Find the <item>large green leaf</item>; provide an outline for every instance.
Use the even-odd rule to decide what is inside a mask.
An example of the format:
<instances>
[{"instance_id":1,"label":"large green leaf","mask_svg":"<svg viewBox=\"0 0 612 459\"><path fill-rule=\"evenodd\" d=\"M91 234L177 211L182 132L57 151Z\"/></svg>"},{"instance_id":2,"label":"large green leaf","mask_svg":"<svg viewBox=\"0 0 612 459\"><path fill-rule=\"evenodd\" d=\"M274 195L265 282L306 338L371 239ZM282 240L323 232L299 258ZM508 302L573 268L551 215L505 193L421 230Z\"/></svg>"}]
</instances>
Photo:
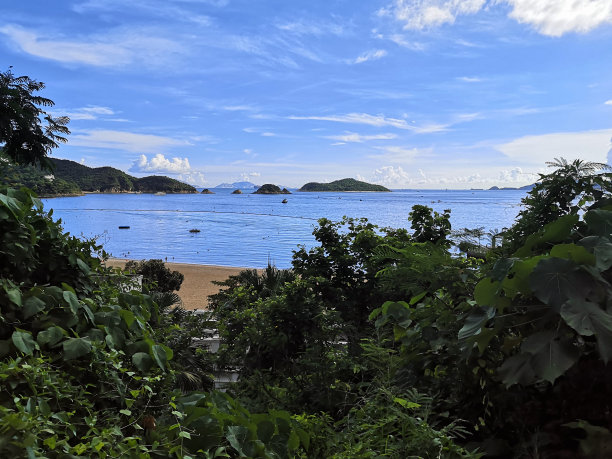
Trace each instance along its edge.
<instances>
[{"instance_id":1,"label":"large green leaf","mask_svg":"<svg viewBox=\"0 0 612 459\"><path fill-rule=\"evenodd\" d=\"M57 326L52 326L45 330L38 333L37 337L37 341L40 345L45 346L45 345L52 346L56 344L63 338L65 333L63 329Z\"/></svg>"},{"instance_id":2,"label":"large green leaf","mask_svg":"<svg viewBox=\"0 0 612 459\"><path fill-rule=\"evenodd\" d=\"M525 353L520 353L505 360L498 370L498 374L505 385L509 387L515 384L528 385L536 381L536 376L533 368L531 364L531 354Z\"/></svg>"},{"instance_id":3,"label":"large green leaf","mask_svg":"<svg viewBox=\"0 0 612 459\"><path fill-rule=\"evenodd\" d=\"M496 312L495 308L490 307L488 308L478 308L469 315L466 319L463 326L458 333L458 339L461 340L467 339L480 333L482 328L487 321L494 317Z\"/></svg>"},{"instance_id":4,"label":"large green leaf","mask_svg":"<svg viewBox=\"0 0 612 459\"><path fill-rule=\"evenodd\" d=\"M147 372L151 368L153 364L153 360L148 353L142 352L136 352L132 357L132 362L136 368L143 372Z\"/></svg>"},{"instance_id":5,"label":"large green leaf","mask_svg":"<svg viewBox=\"0 0 612 459\"><path fill-rule=\"evenodd\" d=\"M595 264L595 256L582 246L574 244L557 244L551 249L550 254L551 257L564 258L569 259L578 264L584 264L591 265Z\"/></svg>"},{"instance_id":6,"label":"large green leaf","mask_svg":"<svg viewBox=\"0 0 612 459\"><path fill-rule=\"evenodd\" d=\"M530 286L536 297L544 303L549 305L557 311L567 300L575 298L585 298L594 285L592 278L578 267L575 263L570 260L559 258L546 258L539 261L534 269L530 277Z\"/></svg>"},{"instance_id":7,"label":"large green leaf","mask_svg":"<svg viewBox=\"0 0 612 459\"><path fill-rule=\"evenodd\" d=\"M610 237L612 234L612 211L599 209L597 210L591 210L584 215L584 219L587 224L589 231L592 235L596 235L606 237Z\"/></svg>"},{"instance_id":8,"label":"large green leaf","mask_svg":"<svg viewBox=\"0 0 612 459\"><path fill-rule=\"evenodd\" d=\"M72 291L68 291L67 290L63 291L63 297L65 301L69 304L71 311L75 314L77 314L80 307L77 296Z\"/></svg>"},{"instance_id":9,"label":"large green leaf","mask_svg":"<svg viewBox=\"0 0 612 459\"><path fill-rule=\"evenodd\" d=\"M70 360L78 358L90 353L92 349L92 345L90 341L84 338L71 338L63 343L64 359L66 360Z\"/></svg>"},{"instance_id":10,"label":"large green leaf","mask_svg":"<svg viewBox=\"0 0 612 459\"><path fill-rule=\"evenodd\" d=\"M579 244L592 250L595 256L596 262L596 267L601 271L605 271L612 267L612 244L609 238L596 236L589 236L579 241Z\"/></svg>"},{"instance_id":11,"label":"large green leaf","mask_svg":"<svg viewBox=\"0 0 612 459\"><path fill-rule=\"evenodd\" d=\"M242 458L247 456L246 450L248 449L249 435L249 428L242 426L230 426L227 430L226 439L235 450L239 453Z\"/></svg>"},{"instance_id":12,"label":"large green leaf","mask_svg":"<svg viewBox=\"0 0 612 459\"><path fill-rule=\"evenodd\" d=\"M167 363L172 357L172 350L166 346L157 344L151 347L151 354L155 361L162 370L166 370Z\"/></svg>"},{"instance_id":13,"label":"large green leaf","mask_svg":"<svg viewBox=\"0 0 612 459\"><path fill-rule=\"evenodd\" d=\"M502 281L502 287L506 295L506 297L513 298L519 294L527 295L532 293L529 283L529 278L534 268L544 256L540 255L533 257L515 261L510 272L509 276Z\"/></svg>"},{"instance_id":14,"label":"large green leaf","mask_svg":"<svg viewBox=\"0 0 612 459\"><path fill-rule=\"evenodd\" d=\"M501 283L499 281L495 281L489 278L485 278L480 281L476 286L474 292L474 298L480 306L494 306L497 300Z\"/></svg>"},{"instance_id":15,"label":"large green leaf","mask_svg":"<svg viewBox=\"0 0 612 459\"><path fill-rule=\"evenodd\" d=\"M568 302L561 307L561 315L568 325L581 335L590 336L595 335L601 357L606 363L612 358L612 316L605 311L597 304L581 299L576 299Z\"/></svg>"},{"instance_id":16,"label":"large green leaf","mask_svg":"<svg viewBox=\"0 0 612 459\"><path fill-rule=\"evenodd\" d=\"M524 246L517 250L514 255L518 257L525 257L530 255L533 249L546 243L557 243L562 242L568 238L571 233L573 227L575 226L579 219L578 215L570 214L561 217L553 222L546 225L538 232L529 236L526 240Z\"/></svg>"},{"instance_id":17,"label":"large green leaf","mask_svg":"<svg viewBox=\"0 0 612 459\"><path fill-rule=\"evenodd\" d=\"M45 309L46 303L36 296L32 296L27 298L24 302L23 309L23 315L24 319L28 319L39 312Z\"/></svg>"},{"instance_id":18,"label":"large green leaf","mask_svg":"<svg viewBox=\"0 0 612 459\"><path fill-rule=\"evenodd\" d=\"M575 364L580 355L579 351L570 341L561 339L551 330L536 333L528 337L523 343L521 348L523 352L532 353L531 365L537 378L545 380L552 384L559 377Z\"/></svg>"},{"instance_id":19,"label":"large green leaf","mask_svg":"<svg viewBox=\"0 0 612 459\"><path fill-rule=\"evenodd\" d=\"M30 332L25 331L21 330L15 330L12 334L12 341L16 348L23 353L28 355L32 355L34 350L39 348L38 345L34 340Z\"/></svg>"}]
</instances>

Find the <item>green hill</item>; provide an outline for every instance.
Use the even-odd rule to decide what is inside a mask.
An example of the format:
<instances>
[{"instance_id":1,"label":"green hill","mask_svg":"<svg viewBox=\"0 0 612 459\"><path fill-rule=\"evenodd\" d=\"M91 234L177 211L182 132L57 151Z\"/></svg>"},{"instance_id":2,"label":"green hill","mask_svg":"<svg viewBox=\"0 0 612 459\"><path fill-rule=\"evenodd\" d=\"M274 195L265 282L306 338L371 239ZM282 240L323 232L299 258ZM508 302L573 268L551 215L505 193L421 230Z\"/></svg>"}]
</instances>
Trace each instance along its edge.
<instances>
[{"instance_id":1,"label":"green hill","mask_svg":"<svg viewBox=\"0 0 612 459\"><path fill-rule=\"evenodd\" d=\"M368 183L350 178L343 179L327 183L309 182L300 188L299 191L304 192L389 192L390 190L383 186Z\"/></svg>"},{"instance_id":2,"label":"green hill","mask_svg":"<svg viewBox=\"0 0 612 459\"><path fill-rule=\"evenodd\" d=\"M41 197L62 195L67 196L80 195L83 193L76 183L54 177L51 173L32 166L18 166L5 161L0 160L0 183L15 188L19 188L23 186L30 188Z\"/></svg>"},{"instance_id":3,"label":"green hill","mask_svg":"<svg viewBox=\"0 0 612 459\"><path fill-rule=\"evenodd\" d=\"M57 159L50 159L55 166L54 177L75 183L82 190L88 192L108 192L112 193L125 192L134 192L153 193L157 192L176 193L197 193L196 189L192 186L165 176L150 176L142 178L133 177L120 170L110 167L91 168L69 160Z\"/></svg>"},{"instance_id":4,"label":"green hill","mask_svg":"<svg viewBox=\"0 0 612 459\"><path fill-rule=\"evenodd\" d=\"M50 159L55 168L53 172L44 171L32 166L15 165L5 161L0 162L0 182L14 187L26 186L32 189L40 196L79 195L85 192L97 192L112 193L131 192L154 193L158 192L173 193L197 193L196 189L190 185L165 176L150 176L142 178L133 177L120 170L110 167L91 168L69 160L57 159Z\"/></svg>"},{"instance_id":5,"label":"green hill","mask_svg":"<svg viewBox=\"0 0 612 459\"><path fill-rule=\"evenodd\" d=\"M252 194L292 194L285 188L281 189L277 185L271 184L264 184L257 190Z\"/></svg>"}]
</instances>

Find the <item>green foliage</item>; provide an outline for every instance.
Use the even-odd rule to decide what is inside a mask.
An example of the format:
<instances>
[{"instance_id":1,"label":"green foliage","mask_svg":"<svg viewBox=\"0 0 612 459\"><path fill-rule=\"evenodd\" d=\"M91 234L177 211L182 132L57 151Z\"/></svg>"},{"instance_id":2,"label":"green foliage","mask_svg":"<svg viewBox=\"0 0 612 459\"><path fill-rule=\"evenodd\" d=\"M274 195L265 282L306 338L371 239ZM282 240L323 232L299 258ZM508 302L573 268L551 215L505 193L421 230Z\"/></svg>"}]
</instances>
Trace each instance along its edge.
<instances>
[{"instance_id":1,"label":"green foliage","mask_svg":"<svg viewBox=\"0 0 612 459\"><path fill-rule=\"evenodd\" d=\"M5 185L10 187L17 188L24 186L34 191L38 196L42 197L64 195L80 195L82 192L76 184L60 179L56 178L38 167L30 166L19 166L11 164L8 160L0 164L0 182Z\"/></svg>"},{"instance_id":2,"label":"green foliage","mask_svg":"<svg viewBox=\"0 0 612 459\"><path fill-rule=\"evenodd\" d=\"M552 222L565 215L576 215L590 204L596 201L600 201L610 194L612 187L610 180L611 173L597 173L603 169L609 169L608 165L577 160L569 162L561 158L547 165L557 168L554 172L547 174L541 174L538 182L522 201L523 209L518 215L516 224L504 235L505 240L506 252L511 253L523 245L526 239L531 235L538 232L545 225Z\"/></svg>"},{"instance_id":3,"label":"green foliage","mask_svg":"<svg viewBox=\"0 0 612 459\"><path fill-rule=\"evenodd\" d=\"M150 259L152 260L128 261L125 266L125 271L142 275L144 284L149 286L149 290L162 293L178 291L184 279L184 275L177 271L172 271L166 267L161 259Z\"/></svg>"},{"instance_id":4,"label":"green foliage","mask_svg":"<svg viewBox=\"0 0 612 459\"><path fill-rule=\"evenodd\" d=\"M26 76L15 76L10 68L4 72L0 72L0 151L14 162L18 164L24 164L39 165L50 170L51 168L47 155L62 142L66 142L65 135L70 133L66 126L69 121L68 117L53 117L42 108L54 106L54 102L49 99L36 95L38 91L44 89L45 85Z\"/></svg>"},{"instance_id":5,"label":"green foliage","mask_svg":"<svg viewBox=\"0 0 612 459\"><path fill-rule=\"evenodd\" d=\"M414 231L412 237L415 242L431 242L435 244L446 245L450 245L447 236L451 233L450 214L450 210L444 210L443 214L433 211L429 207L421 205L414 205L410 214L411 227Z\"/></svg>"}]
</instances>

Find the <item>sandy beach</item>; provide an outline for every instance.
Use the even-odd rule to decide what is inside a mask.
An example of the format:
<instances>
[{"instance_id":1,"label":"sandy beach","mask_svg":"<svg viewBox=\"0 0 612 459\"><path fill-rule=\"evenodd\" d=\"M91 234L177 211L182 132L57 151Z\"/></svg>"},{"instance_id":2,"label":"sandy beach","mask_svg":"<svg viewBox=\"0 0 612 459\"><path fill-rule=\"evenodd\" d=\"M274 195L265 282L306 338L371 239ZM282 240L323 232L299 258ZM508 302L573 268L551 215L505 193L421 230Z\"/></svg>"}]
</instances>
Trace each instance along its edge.
<instances>
[{"instance_id":1,"label":"sandy beach","mask_svg":"<svg viewBox=\"0 0 612 459\"><path fill-rule=\"evenodd\" d=\"M183 302L183 307L190 310L197 309L205 309L207 306L207 296L218 292L219 286L213 284L212 281L222 281L233 275L237 274L246 268L191 264L166 262L164 266L173 271L178 271L184 275L184 280L178 293ZM125 264L128 260L122 259L110 259L106 262L107 266L123 268Z\"/></svg>"}]
</instances>

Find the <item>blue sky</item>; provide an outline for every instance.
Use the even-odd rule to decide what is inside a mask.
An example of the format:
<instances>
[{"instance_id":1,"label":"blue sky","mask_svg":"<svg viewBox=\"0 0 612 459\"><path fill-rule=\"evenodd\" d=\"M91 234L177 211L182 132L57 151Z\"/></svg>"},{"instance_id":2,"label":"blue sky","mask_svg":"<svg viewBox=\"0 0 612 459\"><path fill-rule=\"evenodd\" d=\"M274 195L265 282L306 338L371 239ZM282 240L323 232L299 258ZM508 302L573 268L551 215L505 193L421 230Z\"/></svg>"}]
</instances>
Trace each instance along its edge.
<instances>
[{"instance_id":1,"label":"blue sky","mask_svg":"<svg viewBox=\"0 0 612 459\"><path fill-rule=\"evenodd\" d=\"M30 0L0 3L0 55L3 71L12 65L15 74L25 74L47 84L43 95L57 102L51 112L71 116L69 142L53 152L53 156L75 160L93 167L109 165L136 175L164 174L201 186L243 180L288 186L353 177L397 188L469 188L525 185L546 169L544 163L557 157L607 162L612 131L612 0L290 0L57 0Z\"/></svg>"}]
</instances>

